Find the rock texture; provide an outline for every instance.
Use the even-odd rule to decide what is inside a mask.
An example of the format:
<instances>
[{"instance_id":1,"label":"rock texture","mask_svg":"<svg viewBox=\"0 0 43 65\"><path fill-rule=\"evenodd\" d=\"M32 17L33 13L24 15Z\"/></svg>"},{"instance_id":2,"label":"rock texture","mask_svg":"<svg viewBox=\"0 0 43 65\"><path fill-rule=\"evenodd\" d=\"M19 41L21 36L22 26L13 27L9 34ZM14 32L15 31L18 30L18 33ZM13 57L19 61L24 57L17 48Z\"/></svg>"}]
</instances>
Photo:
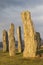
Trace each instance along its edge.
<instances>
[{"instance_id":1,"label":"rock texture","mask_svg":"<svg viewBox=\"0 0 43 65\"><path fill-rule=\"evenodd\" d=\"M22 49L21 44L22 44L21 40L22 42L21 37L21 28L20 25L17 29L17 33L18 41L18 52L21 53Z\"/></svg>"},{"instance_id":2,"label":"rock texture","mask_svg":"<svg viewBox=\"0 0 43 65\"><path fill-rule=\"evenodd\" d=\"M10 28L8 32L8 36L9 42L9 54L10 56L14 56L15 54L15 43L14 32L14 25L15 24L11 23Z\"/></svg>"},{"instance_id":3,"label":"rock texture","mask_svg":"<svg viewBox=\"0 0 43 65\"><path fill-rule=\"evenodd\" d=\"M36 32L36 36L37 44L37 49L40 49L41 44L41 40L40 33L38 32Z\"/></svg>"},{"instance_id":4,"label":"rock texture","mask_svg":"<svg viewBox=\"0 0 43 65\"><path fill-rule=\"evenodd\" d=\"M35 33L32 21L30 12L29 11L25 11L21 13L22 20L23 22L24 34L24 41L25 49L24 47L23 57L26 58L31 57L35 57L36 55L36 53L37 49L36 51L37 47L37 43L35 39Z\"/></svg>"},{"instance_id":5,"label":"rock texture","mask_svg":"<svg viewBox=\"0 0 43 65\"><path fill-rule=\"evenodd\" d=\"M7 32L6 30L3 30L2 39L3 37L2 43L3 41L3 52L6 52L8 49L8 39L7 35L8 37Z\"/></svg>"}]
</instances>

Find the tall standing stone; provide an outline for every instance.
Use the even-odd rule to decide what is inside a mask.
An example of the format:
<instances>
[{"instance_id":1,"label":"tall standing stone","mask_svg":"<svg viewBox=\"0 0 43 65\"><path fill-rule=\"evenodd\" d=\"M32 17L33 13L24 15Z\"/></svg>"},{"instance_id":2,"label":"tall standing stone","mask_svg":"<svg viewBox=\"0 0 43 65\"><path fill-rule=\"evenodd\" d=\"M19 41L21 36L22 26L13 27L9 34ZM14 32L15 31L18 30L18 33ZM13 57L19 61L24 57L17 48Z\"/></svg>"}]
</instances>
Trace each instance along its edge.
<instances>
[{"instance_id":1,"label":"tall standing stone","mask_svg":"<svg viewBox=\"0 0 43 65\"><path fill-rule=\"evenodd\" d=\"M31 16L30 12L26 11L21 13L23 23L24 33L24 41L25 49L24 47L23 57L26 58L31 57L35 57L36 55L37 41L36 43L35 37L35 33L33 25L31 18Z\"/></svg>"},{"instance_id":2,"label":"tall standing stone","mask_svg":"<svg viewBox=\"0 0 43 65\"><path fill-rule=\"evenodd\" d=\"M6 52L8 49L8 42L7 31L5 30L3 30L3 36L2 34L3 41L2 39L3 45L3 52Z\"/></svg>"},{"instance_id":3,"label":"tall standing stone","mask_svg":"<svg viewBox=\"0 0 43 65\"><path fill-rule=\"evenodd\" d=\"M8 33L9 45L9 54L10 56L14 56L15 54L15 43L14 32L14 24L12 22L9 30Z\"/></svg>"},{"instance_id":4,"label":"tall standing stone","mask_svg":"<svg viewBox=\"0 0 43 65\"><path fill-rule=\"evenodd\" d=\"M17 33L18 39L18 51L20 54L22 50L22 46L21 43L22 45L21 40L22 42L21 37L21 29L20 25L17 29Z\"/></svg>"}]
</instances>

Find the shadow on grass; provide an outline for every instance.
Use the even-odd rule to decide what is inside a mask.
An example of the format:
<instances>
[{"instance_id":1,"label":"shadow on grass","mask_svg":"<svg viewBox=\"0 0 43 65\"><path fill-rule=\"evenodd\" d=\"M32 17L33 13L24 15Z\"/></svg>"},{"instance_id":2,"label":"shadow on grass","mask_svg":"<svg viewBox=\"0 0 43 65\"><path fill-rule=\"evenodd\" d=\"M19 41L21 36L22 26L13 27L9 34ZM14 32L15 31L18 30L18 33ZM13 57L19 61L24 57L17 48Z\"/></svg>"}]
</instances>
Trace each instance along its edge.
<instances>
[{"instance_id":1,"label":"shadow on grass","mask_svg":"<svg viewBox=\"0 0 43 65\"><path fill-rule=\"evenodd\" d=\"M43 50L39 50L38 52L37 50L37 54L42 54L43 52Z\"/></svg>"},{"instance_id":2,"label":"shadow on grass","mask_svg":"<svg viewBox=\"0 0 43 65\"><path fill-rule=\"evenodd\" d=\"M17 52L16 51L16 55L22 54Z\"/></svg>"}]
</instances>

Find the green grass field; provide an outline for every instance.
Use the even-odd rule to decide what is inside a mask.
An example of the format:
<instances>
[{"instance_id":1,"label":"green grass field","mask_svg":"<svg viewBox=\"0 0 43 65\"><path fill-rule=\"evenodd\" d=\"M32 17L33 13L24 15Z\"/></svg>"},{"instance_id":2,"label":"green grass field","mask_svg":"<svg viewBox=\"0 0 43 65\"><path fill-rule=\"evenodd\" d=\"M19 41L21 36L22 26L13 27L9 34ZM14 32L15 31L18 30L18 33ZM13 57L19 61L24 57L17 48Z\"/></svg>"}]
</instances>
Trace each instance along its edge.
<instances>
[{"instance_id":1,"label":"green grass field","mask_svg":"<svg viewBox=\"0 0 43 65\"><path fill-rule=\"evenodd\" d=\"M23 59L23 58L22 54L20 54L16 53L15 57L10 57L8 53L3 53L0 49L0 65L43 65L43 58L39 58L31 59Z\"/></svg>"}]
</instances>

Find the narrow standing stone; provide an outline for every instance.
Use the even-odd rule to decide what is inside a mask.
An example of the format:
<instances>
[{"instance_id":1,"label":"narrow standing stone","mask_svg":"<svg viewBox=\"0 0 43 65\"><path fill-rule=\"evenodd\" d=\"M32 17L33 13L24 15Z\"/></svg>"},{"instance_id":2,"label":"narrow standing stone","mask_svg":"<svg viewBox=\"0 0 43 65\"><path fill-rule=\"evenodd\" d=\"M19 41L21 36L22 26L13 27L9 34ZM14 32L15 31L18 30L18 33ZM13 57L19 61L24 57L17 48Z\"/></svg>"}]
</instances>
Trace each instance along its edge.
<instances>
[{"instance_id":1,"label":"narrow standing stone","mask_svg":"<svg viewBox=\"0 0 43 65\"><path fill-rule=\"evenodd\" d=\"M35 39L35 33L33 25L31 18L31 16L30 12L26 11L24 12L21 13L21 14L23 22L24 34L24 41L25 49L24 47L23 57L26 58L31 57L35 57L36 55L36 53L37 49L36 51L37 47L37 43Z\"/></svg>"},{"instance_id":2,"label":"narrow standing stone","mask_svg":"<svg viewBox=\"0 0 43 65\"><path fill-rule=\"evenodd\" d=\"M10 28L8 32L9 42L9 54L10 56L14 56L15 54L15 44L14 33L14 24L11 24Z\"/></svg>"},{"instance_id":3,"label":"narrow standing stone","mask_svg":"<svg viewBox=\"0 0 43 65\"><path fill-rule=\"evenodd\" d=\"M36 32L36 36L37 44L37 50L40 49L41 44L41 40L40 33L38 32Z\"/></svg>"},{"instance_id":4,"label":"narrow standing stone","mask_svg":"<svg viewBox=\"0 0 43 65\"><path fill-rule=\"evenodd\" d=\"M3 52L6 52L8 50L8 46L6 45L8 45L8 41L7 32L6 30L3 30L3 42L2 40L3 44Z\"/></svg>"},{"instance_id":5,"label":"narrow standing stone","mask_svg":"<svg viewBox=\"0 0 43 65\"><path fill-rule=\"evenodd\" d=\"M17 33L18 39L18 52L21 53L22 49L22 45L21 40L22 42L21 37L21 29L20 25L17 29Z\"/></svg>"}]
</instances>

